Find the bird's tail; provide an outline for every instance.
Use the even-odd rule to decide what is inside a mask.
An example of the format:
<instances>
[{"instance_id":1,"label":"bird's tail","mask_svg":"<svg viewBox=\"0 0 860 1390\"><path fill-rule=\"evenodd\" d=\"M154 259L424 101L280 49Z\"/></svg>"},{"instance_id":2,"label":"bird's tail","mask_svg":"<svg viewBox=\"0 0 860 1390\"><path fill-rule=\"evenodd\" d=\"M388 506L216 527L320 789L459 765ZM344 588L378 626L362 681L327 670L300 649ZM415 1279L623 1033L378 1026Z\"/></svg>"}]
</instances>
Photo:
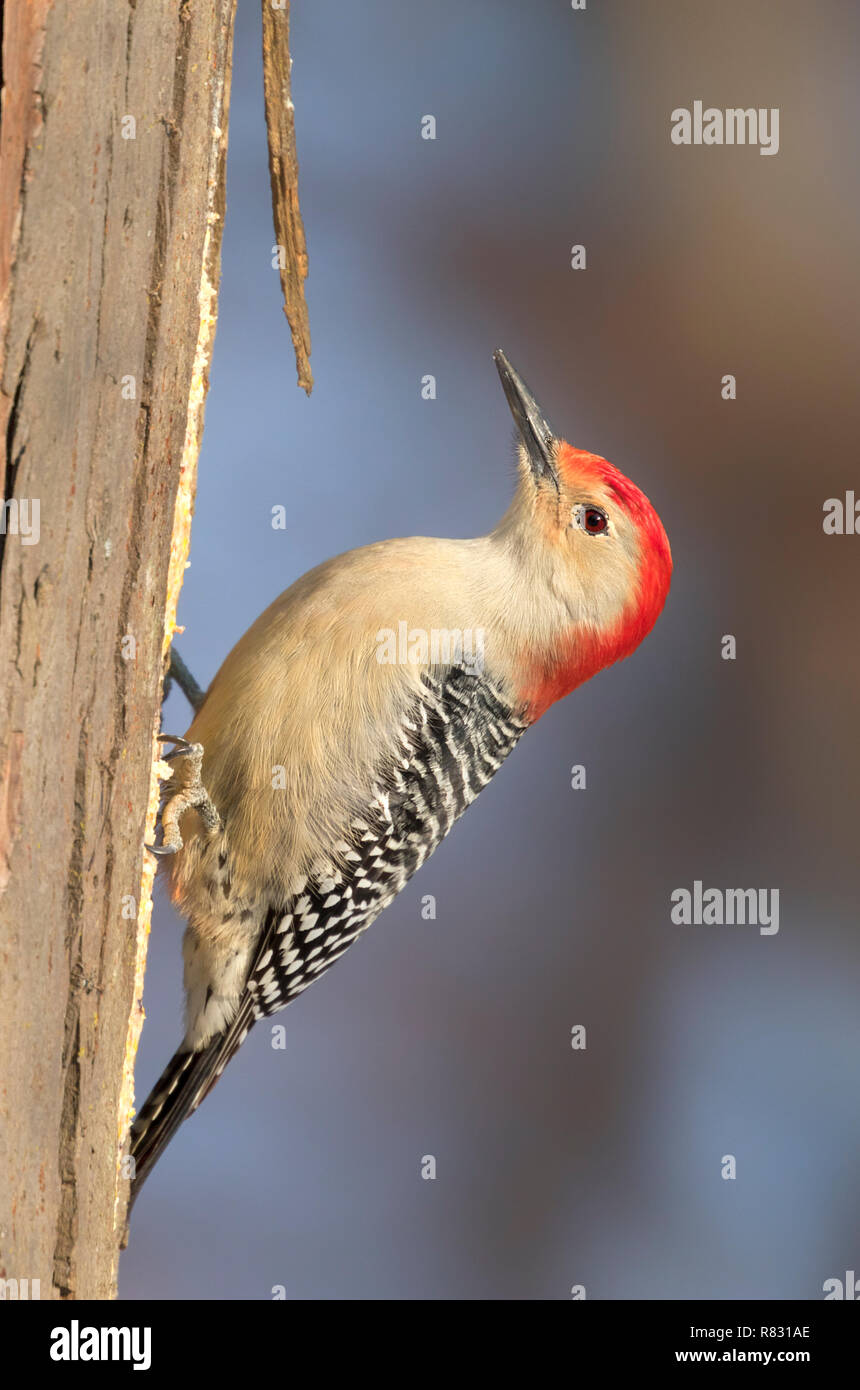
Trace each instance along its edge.
<instances>
[{"instance_id":1,"label":"bird's tail","mask_svg":"<svg viewBox=\"0 0 860 1390\"><path fill-rule=\"evenodd\" d=\"M129 1212L154 1164L181 1124L199 1105L211 1089L254 1021L252 1016L241 1020L241 1030L237 1026L239 1019L199 1051L179 1049L168 1064L132 1125L130 1153L134 1161L134 1166L129 1203Z\"/></svg>"}]
</instances>

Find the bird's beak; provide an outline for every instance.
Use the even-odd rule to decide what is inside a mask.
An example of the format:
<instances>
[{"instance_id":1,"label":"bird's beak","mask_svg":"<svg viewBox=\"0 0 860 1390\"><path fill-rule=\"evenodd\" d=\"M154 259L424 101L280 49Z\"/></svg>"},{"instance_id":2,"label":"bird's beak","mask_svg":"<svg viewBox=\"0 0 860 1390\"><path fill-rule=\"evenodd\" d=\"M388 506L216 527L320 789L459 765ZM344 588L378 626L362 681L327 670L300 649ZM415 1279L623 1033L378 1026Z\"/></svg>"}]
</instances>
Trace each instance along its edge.
<instances>
[{"instance_id":1,"label":"bird's beak","mask_svg":"<svg viewBox=\"0 0 860 1390\"><path fill-rule=\"evenodd\" d=\"M556 437L544 417L534 397L520 376L511 365L502 350L497 349L493 356L507 400L526 451L535 482L545 479L559 489L554 447Z\"/></svg>"}]
</instances>

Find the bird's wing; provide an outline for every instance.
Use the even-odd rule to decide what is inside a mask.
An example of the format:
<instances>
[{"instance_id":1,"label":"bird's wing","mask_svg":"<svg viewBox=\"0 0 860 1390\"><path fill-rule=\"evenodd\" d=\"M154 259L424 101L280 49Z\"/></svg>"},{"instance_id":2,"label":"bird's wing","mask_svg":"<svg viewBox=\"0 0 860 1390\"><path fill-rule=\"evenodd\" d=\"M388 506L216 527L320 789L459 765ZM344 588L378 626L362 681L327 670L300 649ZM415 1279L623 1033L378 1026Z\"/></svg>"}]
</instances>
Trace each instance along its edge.
<instances>
[{"instance_id":1,"label":"bird's wing","mask_svg":"<svg viewBox=\"0 0 860 1390\"><path fill-rule=\"evenodd\" d=\"M435 849L457 819L496 772L526 727L496 687L456 666L441 678L424 675L424 691L401 731L402 755L382 784L374 789L365 813L354 819L340 848L339 862L319 865L286 908L273 908L266 917L259 951L246 981L245 993L251 1000L255 1020L280 1010L338 959L391 901Z\"/></svg>"}]
</instances>

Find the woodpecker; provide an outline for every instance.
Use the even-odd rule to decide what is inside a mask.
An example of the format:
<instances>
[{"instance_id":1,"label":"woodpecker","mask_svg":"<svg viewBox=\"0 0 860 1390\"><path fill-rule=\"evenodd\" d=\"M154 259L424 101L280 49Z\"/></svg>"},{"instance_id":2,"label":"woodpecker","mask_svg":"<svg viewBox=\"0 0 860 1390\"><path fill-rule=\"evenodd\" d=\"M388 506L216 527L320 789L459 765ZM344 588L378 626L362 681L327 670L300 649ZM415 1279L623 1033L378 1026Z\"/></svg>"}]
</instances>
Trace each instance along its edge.
<instances>
[{"instance_id":1,"label":"woodpecker","mask_svg":"<svg viewBox=\"0 0 860 1390\"><path fill-rule=\"evenodd\" d=\"M493 355L517 431L518 480L513 501L495 530L480 539L399 539L368 545L323 563L293 584L261 615L224 660L183 739L175 739L174 773L164 792L162 862L172 899L185 921L186 1036L132 1125L133 1200L159 1154L185 1118L200 1104L257 1021L283 1008L338 959L396 896L498 769L525 731L552 705L603 668L629 655L650 631L664 606L671 577L670 547L661 522L644 494L610 463L555 436L523 380L500 350Z\"/></svg>"}]
</instances>

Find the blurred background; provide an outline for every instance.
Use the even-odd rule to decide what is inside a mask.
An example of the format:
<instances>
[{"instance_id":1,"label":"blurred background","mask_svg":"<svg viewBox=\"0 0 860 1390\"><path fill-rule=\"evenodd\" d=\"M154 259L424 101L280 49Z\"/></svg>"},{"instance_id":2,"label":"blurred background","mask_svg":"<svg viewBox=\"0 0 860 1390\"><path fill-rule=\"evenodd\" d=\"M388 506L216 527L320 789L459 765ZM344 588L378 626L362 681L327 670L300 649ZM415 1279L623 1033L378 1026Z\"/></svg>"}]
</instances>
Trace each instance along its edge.
<instances>
[{"instance_id":1,"label":"blurred background","mask_svg":"<svg viewBox=\"0 0 860 1390\"><path fill-rule=\"evenodd\" d=\"M482 535L505 510L513 481L511 422L490 355L501 344L570 442L609 457L653 499L671 539L676 572L667 610L642 648L546 714L424 869L345 958L282 1014L288 1045L273 1051L269 1023L256 1027L212 1095L172 1143L139 1199L120 1276L123 1297L266 1299L279 1284L291 1299L567 1299L574 1284L596 1299L821 1298L823 1281L860 1267L860 1160L857 878L860 537L823 534L823 502L860 486L858 461L860 10L839 0L724 0L720 5L604 0L576 13L566 0L367 0L293 0L292 33L301 199L309 247L313 397L299 392L275 271L257 6L241 3L237 18L221 304L178 649L204 686L255 615L305 570L332 554L390 535ZM161 895L153 919L137 1085L140 1102L181 1038L181 925ZM780 109L780 152L671 144L670 112L694 104ZM781 928L673 926L668 895L699 878L706 886L779 888ZM187 728L188 706L172 693L163 727ZM587 270L570 269L572 245L586 246ZM421 376L436 376L437 400L421 400ZM271 507L287 506L287 530L271 529ZM721 660L722 635L736 636L737 660ZM571 790L572 765L586 765L587 789ZM723 375L737 376L737 400L721 399ZM436 141L419 138L425 114L437 118ZM421 920L424 894L436 895L436 921ZM436 1157L436 1180L421 1179L422 1156ZM576 1024L587 1027L587 1049L570 1048ZM720 1177L731 1153L738 1177Z\"/></svg>"}]
</instances>

